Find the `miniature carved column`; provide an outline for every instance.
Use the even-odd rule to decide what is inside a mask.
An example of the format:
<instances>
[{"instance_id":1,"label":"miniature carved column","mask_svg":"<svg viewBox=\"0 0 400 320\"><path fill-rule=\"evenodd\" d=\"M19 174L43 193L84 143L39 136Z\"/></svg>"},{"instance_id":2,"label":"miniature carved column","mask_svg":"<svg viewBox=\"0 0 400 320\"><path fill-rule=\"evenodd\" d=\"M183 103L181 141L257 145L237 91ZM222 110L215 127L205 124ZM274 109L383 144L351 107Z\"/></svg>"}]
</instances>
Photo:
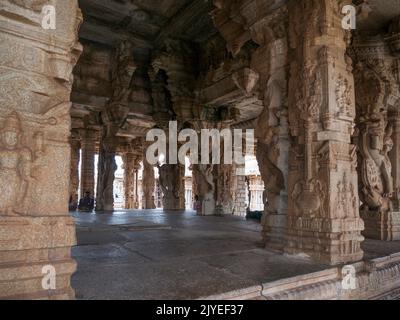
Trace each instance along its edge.
<instances>
[{"instance_id":1,"label":"miniature carved column","mask_svg":"<svg viewBox=\"0 0 400 320\"><path fill-rule=\"evenodd\" d=\"M50 3L57 7L56 30L46 30L41 27L43 15L41 14L42 6L32 1L2 1L0 19L0 221L0 299L62 299L75 298L70 282L71 275L76 271L76 263L71 257L71 246L76 244L74 222L68 213L68 206L71 152L69 140L70 136L70 96L72 84L72 71L81 51L77 36L82 17L77 1L54 0ZM47 288L42 285L44 277L43 271L55 275L55 288Z\"/></svg>"},{"instance_id":2,"label":"miniature carved column","mask_svg":"<svg viewBox=\"0 0 400 320\"><path fill-rule=\"evenodd\" d=\"M89 191L94 198L95 174L95 161L96 145L97 133L92 130L83 130L81 136L82 136L81 143L82 152L81 157L82 157L81 170L81 183L80 188L81 198L85 196L85 192Z\"/></svg>"},{"instance_id":3,"label":"miniature carved column","mask_svg":"<svg viewBox=\"0 0 400 320\"><path fill-rule=\"evenodd\" d=\"M360 245L364 238L360 235L365 226L359 215L358 181L357 176L355 146L351 144L355 115L354 81L350 62L346 54L346 31L341 27L342 7L346 2L340 4L335 0L290 0L288 7L289 12L290 56L291 65L289 87L289 121L293 142L291 146L288 185L289 198L288 205L288 226L286 251L291 254L304 254L331 264L343 263L360 260L363 256Z\"/></svg>"},{"instance_id":4,"label":"miniature carved column","mask_svg":"<svg viewBox=\"0 0 400 320\"><path fill-rule=\"evenodd\" d=\"M80 141L76 139L71 139L71 158L70 179L70 197L75 198L73 199L78 200L79 178L79 173L80 151Z\"/></svg>"}]
</instances>

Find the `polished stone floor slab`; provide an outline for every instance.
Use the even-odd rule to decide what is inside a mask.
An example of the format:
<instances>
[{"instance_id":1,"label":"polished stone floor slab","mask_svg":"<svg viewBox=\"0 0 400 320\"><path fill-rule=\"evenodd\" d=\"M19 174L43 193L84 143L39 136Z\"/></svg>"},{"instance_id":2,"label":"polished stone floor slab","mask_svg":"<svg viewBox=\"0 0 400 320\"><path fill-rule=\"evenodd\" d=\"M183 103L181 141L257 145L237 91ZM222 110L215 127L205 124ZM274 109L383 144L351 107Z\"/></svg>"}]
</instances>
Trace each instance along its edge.
<instances>
[{"instance_id":1,"label":"polished stone floor slab","mask_svg":"<svg viewBox=\"0 0 400 320\"><path fill-rule=\"evenodd\" d=\"M286 256L261 248L260 233L261 227L258 222L231 216L218 217L214 216L204 217L196 216L193 211L179 212L164 212L160 210L139 210L135 211L118 211L113 214L107 213L101 214L73 213L77 226L77 236L78 244L73 250L73 255L78 263L78 269L71 280L78 299L191 299L218 294L249 287L276 280L326 269L327 265L315 263L306 259ZM367 240L363 245L367 259L400 251L400 242L388 243Z\"/></svg>"}]
</instances>

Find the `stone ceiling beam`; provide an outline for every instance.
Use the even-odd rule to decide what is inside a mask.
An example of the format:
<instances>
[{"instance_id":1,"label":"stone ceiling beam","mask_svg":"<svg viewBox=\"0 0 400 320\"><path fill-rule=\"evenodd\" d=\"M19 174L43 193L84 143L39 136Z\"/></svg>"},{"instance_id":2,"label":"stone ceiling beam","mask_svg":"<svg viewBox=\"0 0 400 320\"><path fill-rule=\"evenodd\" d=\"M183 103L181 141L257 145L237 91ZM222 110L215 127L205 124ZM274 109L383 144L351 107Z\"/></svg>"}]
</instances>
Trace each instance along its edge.
<instances>
[{"instance_id":1,"label":"stone ceiling beam","mask_svg":"<svg viewBox=\"0 0 400 320\"><path fill-rule=\"evenodd\" d=\"M117 47L121 41L127 40L136 46L144 48L153 48L151 42L140 36L136 35L133 33L122 29L100 24L100 23L87 19L81 28L80 33L80 38L83 39L99 43L100 44L113 47Z\"/></svg>"},{"instance_id":2,"label":"stone ceiling beam","mask_svg":"<svg viewBox=\"0 0 400 320\"><path fill-rule=\"evenodd\" d=\"M195 21L197 21L205 15L209 15L210 12L214 7L211 2L206 2L203 0L195 0L190 2L187 6L178 11L169 21L167 25L160 33L154 42L156 48L157 47L161 46L166 39L170 37L175 37L178 35Z\"/></svg>"}]
</instances>

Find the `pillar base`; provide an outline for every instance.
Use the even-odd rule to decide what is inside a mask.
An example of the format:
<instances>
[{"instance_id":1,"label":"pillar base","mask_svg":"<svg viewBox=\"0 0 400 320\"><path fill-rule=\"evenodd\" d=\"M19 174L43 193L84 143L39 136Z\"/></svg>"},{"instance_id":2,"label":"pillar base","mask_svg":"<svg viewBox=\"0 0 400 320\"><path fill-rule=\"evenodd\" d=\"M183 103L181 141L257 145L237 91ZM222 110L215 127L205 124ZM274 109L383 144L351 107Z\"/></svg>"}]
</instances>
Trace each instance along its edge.
<instances>
[{"instance_id":1,"label":"pillar base","mask_svg":"<svg viewBox=\"0 0 400 320\"><path fill-rule=\"evenodd\" d=\"M285 248L285 252L292 255L298 255L307 256L315 260L333 265L358 261L363 258L363 252L360 246L364 238L361 233L364 227L361 219L339 219L305 218L299 217L289 222L289 227L287 237L287 244Z\"/></svg>"},{"instance_id":2,"label":"pillar base","mask_svg":"<svg viewBox=\"0 0 400 320\"><path fill-rule=\"evenodd\" d=\"M286 243L287 219L287 215L266 213L265 211L262 218L261 223L263 227L262 233L263 241L266 247L275 250L283 251Z\"/></svg>"},{"instance_id":3,"label":"pillar base","mask_svg":"<svg viewBox=\"0 0 400 320\"><path fill-rule=\"evenodd\" d=\"M53 300L62 299L74 299L75 295L70 283L71 276L76 270L76 263L71 257L71 246L75 245L75 232L73 219L69 217L1 217L0 222L0 299L49 299ZM43 287L42 282L47 274L42 273L44 266L52 266L55 270L55 290L49 290Z\"/></svg>"},{"instance_id":4,"label":"pillar base","mask_svg":"<svg viewBox=\"0 0 400 320\"><path fill-rule=\"evenodd\" d=\"M384 241L396 241L400 240L400 212L395 212L379 213L371 210L366 212L361 212L361 217L364 221L365 227L363 234L366 238Z\"/></svg>"},{"instance_id":5,"label":"pillar base","mask_svg":"<svg viewBox=\"0 0 400 320\"><path fill-rule=\"evenodd\" d=\"M207 199L202 201L202 207L201 214L199 214L203 216L207 216L214 215L216 212L216 204L214 199Z\"/></svg>"}]
</instances>

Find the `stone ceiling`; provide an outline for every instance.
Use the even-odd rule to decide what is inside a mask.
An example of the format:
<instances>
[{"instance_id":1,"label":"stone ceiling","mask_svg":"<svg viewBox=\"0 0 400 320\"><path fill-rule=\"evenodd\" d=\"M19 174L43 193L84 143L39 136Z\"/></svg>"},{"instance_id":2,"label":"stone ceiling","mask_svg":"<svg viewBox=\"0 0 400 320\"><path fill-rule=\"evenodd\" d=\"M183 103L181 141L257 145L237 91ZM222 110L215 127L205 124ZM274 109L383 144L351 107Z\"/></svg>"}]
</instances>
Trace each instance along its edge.
<instances>
[{"instance_id":1,"label":"stone ceiling","mask_svg":"<svg viewBox=\"0 0 400 320\"><path fill-rule=\"evenodd\" d=\"M391 20L400 14L400 0L367 0L370 7L370 12L364 17L359 15L357 29L363 30L376 31L385 28ZM360 4L364 1L360 0L354 0L354 4Z\"/></svg>"},{"instance_id":2,"label":"stone ceiling","mask_svg":"<svg viewBox=\"0 0 400 320\"><path fill-rule=\"evenodd\" d=\"M162 43L164 39L172 35L179 38L200 42L204 41L217 32L213 25L211 18L209 14L213 7L212 1L202 0L78 0L84 16L84 22L80 32L81 39L89 40L95 42L114 47L123 39L129 39L138 46L145 47L152 47Z\"/></svg>"},{"instance_id":3,"label":"stone ceiling","mask_svg":"<svg viewBox=\"0 0 400 320\"><path fill-rule=\"evenodd\" d=\"M110 96L110 68L111 54L109 49L115 48L125 39L134 44L135 52L139 57L143 56L148 60L150 52L157 51L168 38L176 38L204 44L218 32L214 25L210 14L214 8L213 0L78 0L85 20L80 30L80 39L82 43L89 41L94 49L86 48L80 63L83 67L78 67L75 73L80 73L82 77L77 76L73 93L74 108L77 118L81 119L83 114L87 114L88 106L91 111L98 112ZM359 15L357 21L357 31L363 31L374 32L384 30L392 19L400 14L400 0L369 0L368 15ZM237 99L233 97L228 106L236 106L240 111L240 122L255 118L259 114L262 107L259 102L251 99ZM135 95L139 97L135 103L135 114L151 117L148 99L140 98L146 96L145 88L141 88ZM358 5L362 4L364 0L353 0L354 4ZM286 0L275 0L275 3L280 3ZM216 93L221 94L221 89L217 88ZM144 120L136 115L134 119ZM207 100L208 106L214 103ZM274 4L274 0L261 0L268 1ZM93 118L93 123L98 122ZM223 105L227 105L225 99ZM218 107L218 101L214 104ZM135 126L145 128L147 126Z\"/></svg>"}]
</instances>

